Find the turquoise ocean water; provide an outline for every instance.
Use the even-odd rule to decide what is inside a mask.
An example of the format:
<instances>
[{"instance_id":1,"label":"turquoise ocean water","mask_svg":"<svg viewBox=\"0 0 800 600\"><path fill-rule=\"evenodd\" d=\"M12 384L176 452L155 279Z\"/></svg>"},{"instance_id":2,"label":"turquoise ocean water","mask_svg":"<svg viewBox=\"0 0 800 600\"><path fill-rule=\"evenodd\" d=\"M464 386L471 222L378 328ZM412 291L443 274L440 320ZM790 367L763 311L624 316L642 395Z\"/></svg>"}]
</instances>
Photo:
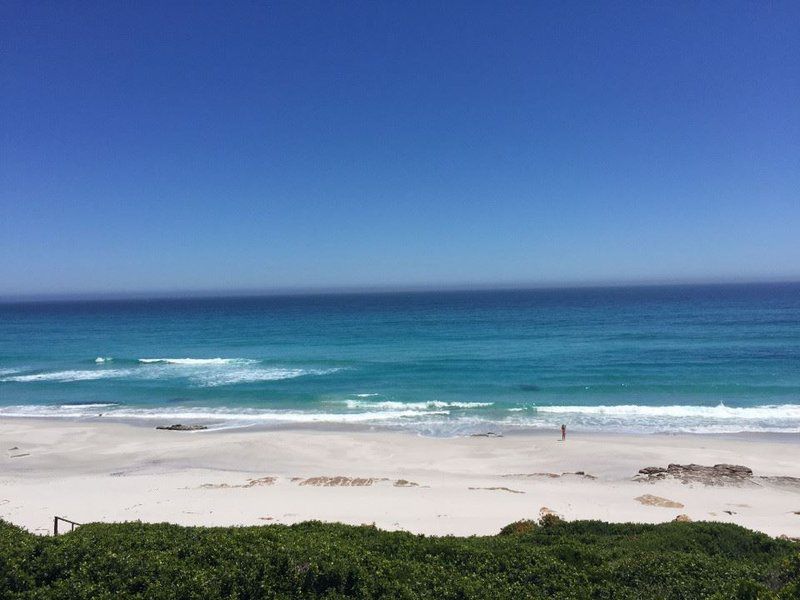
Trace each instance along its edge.
<instances>
[{"instance_id":1,"label":"turquoise ocean water","mask_svg":"<svg viewBox=\"0 0 800 600\"><path fill-rule=\"evenodd\" d=\"M236 298L1 303L0 308L0 418L39 416L78 419L132 419L175 422L201 421L216 427L310 423L348 423L404 429L434 436L556 427L564 422L572 429L641 432L800 432L800 284L765 285L689 286L557 290L441 292Z\"/></svg>"}]
</instances>

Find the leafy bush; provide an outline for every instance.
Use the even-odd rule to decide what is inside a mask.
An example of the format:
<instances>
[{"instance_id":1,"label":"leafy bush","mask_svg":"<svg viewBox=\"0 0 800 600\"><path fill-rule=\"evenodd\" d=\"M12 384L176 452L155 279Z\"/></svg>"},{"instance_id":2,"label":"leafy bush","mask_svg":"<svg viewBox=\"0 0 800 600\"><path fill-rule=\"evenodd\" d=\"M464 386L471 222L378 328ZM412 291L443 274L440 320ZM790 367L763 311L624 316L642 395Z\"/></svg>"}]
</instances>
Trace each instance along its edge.
<instances>
[{"instance_id":1,"label":"leafy bush","mask_svg":"<svg viewBox=\"0 0 800 600\"><path fill-rule=\"evenodd\" d=\"M501 535L486 537L429 537L362 527L307 522L296 525L230 528L189 528L166 524L89 524L59 537L37 537L0 520L0 599L167 599L348 598L435 599L500 598L800 598L800 549L795 542L777 540L733 525L713 523L611 524L594 521L568 522L550 519L547 523L524 521L505 526Z\"/></svg>"},{"instance_id":2,"label":"leafy bush","mask_svg":"<svg viewBox=\"0 0 800 600\"><path fill-rule=\"evenodd\" d=\"M533 532L538 526L537 522L530 520L520 520L522 521L517 521L503 527L498 535L516 535Z\"/></svg>"}]
</instances>

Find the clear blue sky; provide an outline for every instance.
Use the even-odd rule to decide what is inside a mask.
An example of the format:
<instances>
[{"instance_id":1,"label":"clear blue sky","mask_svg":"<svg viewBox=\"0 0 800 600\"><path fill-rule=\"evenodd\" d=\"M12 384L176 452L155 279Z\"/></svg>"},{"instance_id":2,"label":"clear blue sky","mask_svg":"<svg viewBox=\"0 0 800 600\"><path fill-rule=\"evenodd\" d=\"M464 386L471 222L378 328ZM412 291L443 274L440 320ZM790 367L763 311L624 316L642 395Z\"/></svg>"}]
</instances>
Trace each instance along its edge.
<instances>
[{"instance_id":1,"label":"clear blue sky","mask_svg":"<svg viewBox=\"0 0 800 600\"><path fill-rule=\"evenodd\" d=\"M282 2L5 2L0 6L0 294L309 287L727 280L800 278L800 2Z\"/></svg>"}]
</instances>

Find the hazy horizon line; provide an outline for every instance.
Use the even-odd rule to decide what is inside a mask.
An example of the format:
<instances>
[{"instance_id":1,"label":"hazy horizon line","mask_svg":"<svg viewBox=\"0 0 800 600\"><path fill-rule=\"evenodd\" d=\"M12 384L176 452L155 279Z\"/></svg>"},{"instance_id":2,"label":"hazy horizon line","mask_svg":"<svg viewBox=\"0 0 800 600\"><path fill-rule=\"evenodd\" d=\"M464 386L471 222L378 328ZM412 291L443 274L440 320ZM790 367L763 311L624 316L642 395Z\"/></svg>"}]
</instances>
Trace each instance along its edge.
<instances>
[{"instance_id":1,"label":"hazy horizon line","mask_svg":"<svg viewBox=\"0 0 800 600\"><path fill-rule=\"evenodd\" d=\"M755 285L776 284L800 284L800 276L765 278L685 278L663 279L559 281L519 282L494 282L490 283L470 282L447 284L424 283L327 286L284 286L269 288L244 287L227 289L209 288L157 289L109 291L66 292L0 293L0 303L42 302L108 300L141 300L154 299L262 297L369 294L485 291L597 289L610 288L705 286Z\"/></svg>"}]
</instances>

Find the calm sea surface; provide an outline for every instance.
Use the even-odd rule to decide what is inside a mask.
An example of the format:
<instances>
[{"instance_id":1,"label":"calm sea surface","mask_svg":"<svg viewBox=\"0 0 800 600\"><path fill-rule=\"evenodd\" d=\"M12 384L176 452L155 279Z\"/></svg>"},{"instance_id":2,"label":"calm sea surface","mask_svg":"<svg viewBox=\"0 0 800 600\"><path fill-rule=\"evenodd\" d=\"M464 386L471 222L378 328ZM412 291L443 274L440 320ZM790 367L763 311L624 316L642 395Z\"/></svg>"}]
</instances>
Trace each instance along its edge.
<instances>
[{"instance_id":1,"label":"calm sea surface","mask_svg":"<svg viewBox=\"0 0 800 600\"><path fill-rule=\"evenodd\" d=\"M435 436L558 426L563 422L575 429L645 432L664 431L719 432L759 431L800 432L800 284L656 287L556 290L405 293L391 294L0 304L0 417L41 416L77 419L153 419L172 422L198 420L220 427L289 423L354 423L407 429Z\"/></svg>"}]
</instances>

